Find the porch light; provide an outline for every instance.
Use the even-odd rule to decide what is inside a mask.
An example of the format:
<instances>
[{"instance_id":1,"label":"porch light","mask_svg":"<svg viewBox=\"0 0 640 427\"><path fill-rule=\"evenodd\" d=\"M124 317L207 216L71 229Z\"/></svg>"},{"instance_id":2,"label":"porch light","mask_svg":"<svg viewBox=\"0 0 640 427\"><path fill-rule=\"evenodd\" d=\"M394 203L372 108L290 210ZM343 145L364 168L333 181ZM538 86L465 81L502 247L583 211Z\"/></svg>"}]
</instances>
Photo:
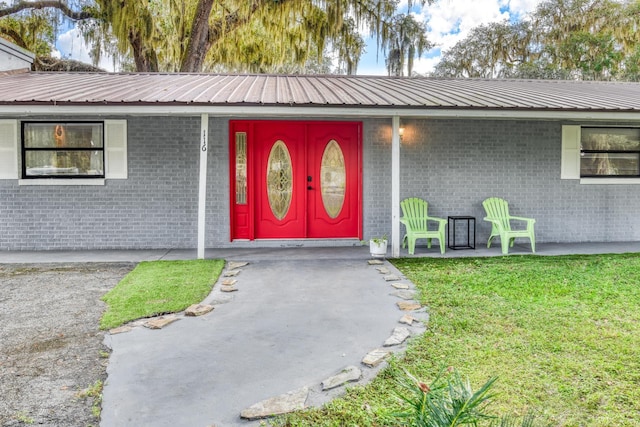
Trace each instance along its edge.
<instances>
[{"instance_id":1,"label":"porch light","mask_svg":"<svg viewBox=\"0 0 640 427\"><path fill-rule=\"evenodd\" d=\"M401 142L403 139L405 128L401 126L398 130L399 130L399 135Z\"/></svg>"}]
</instances>

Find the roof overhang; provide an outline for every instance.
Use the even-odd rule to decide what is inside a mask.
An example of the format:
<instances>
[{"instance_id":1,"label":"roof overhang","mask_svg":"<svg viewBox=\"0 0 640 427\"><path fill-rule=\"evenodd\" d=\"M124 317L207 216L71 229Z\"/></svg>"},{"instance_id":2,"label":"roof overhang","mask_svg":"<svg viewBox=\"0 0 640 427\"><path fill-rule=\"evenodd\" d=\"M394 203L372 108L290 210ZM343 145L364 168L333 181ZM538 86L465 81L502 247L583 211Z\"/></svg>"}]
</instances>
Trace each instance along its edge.
<instances>
[{"instance_id":1,"label":"roof overhang","mask_svg":"<svg viewBox=\"0 0 640 427\"><path fill-rule=\"evenodd\" d=\"M297 106L227 105L206 106L196 105L98 105L94 104L72 105L61 104L55 105L27 105L14 104L10 105L0 105L0 116L53 116L70 115L93 116L99 115L156 116L195 116L205 113L215 117L230 117L235 118L252 117L286 117L290 118L303 117L314 117L387 118L397 116L409 118L441 118L515 120L588 120L611 121L618 120L631 121L640 120L640 112L636 111L547 110L436 108L398 108L378 107L374 108L358 107Z\"/></svg>"},{"instance_id":2,"label":"roof overhang","mask_svg":"<svg viewBox=\"0 0 640 427\"><path fill-rule=\"evenodd\" d=\"M23 61L31 63L35 58L35 54L14 44L7 41L0 37L0 52L2 52L13 56Z\"/></svg>"}]
</instances>

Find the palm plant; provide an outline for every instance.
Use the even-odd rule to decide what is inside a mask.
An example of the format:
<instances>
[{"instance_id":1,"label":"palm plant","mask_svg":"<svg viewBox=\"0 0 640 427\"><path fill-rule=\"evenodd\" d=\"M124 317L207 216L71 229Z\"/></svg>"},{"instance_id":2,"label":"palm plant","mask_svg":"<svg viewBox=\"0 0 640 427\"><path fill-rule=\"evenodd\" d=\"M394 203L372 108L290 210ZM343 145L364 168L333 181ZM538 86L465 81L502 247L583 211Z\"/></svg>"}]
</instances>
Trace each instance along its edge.
<instances>
[{"instance_id":1,"label":"palm plant","mask_svg":"<svg viewBox=\"0 0 640 427\"><path fill-rule=\"evenodd\" d=\"M497 378L491 378L478 390L474 393L468 380L463 380L457 371L450 369L442 369L430 384L423 383L405 370L406 377L401 377L396 380L401 387L398 397L408 405L407 411L394 414L405 421L404 425L416 427L452 427L466 425L477 426L479 421L496 419L496 417L487 413L486 409L492 396L489 391Z\"/></svg>"},{"instance_id":2,"label":"palm plant","mask_svg":"<svg viewBox=\"0 0 640 427\"><path fill-rule=\"evenodd\" d=\"M401 425L415 427L452 427L468 425L477 427L482 421L484 425L499 427L534 427L538 424L535 414L530 413L521 419L507 416L499 417L488 413L487 408L493 396L490 391L498 377L490 378L481 388L474 392L468 379L464 380L457 371L450 367L441 370L430 384L423 383L405 370L403 376L397 376L396 380L400 387L397 396L406 404L407 410L391 414L403 421Z\"/></svg>"}]
</instances>

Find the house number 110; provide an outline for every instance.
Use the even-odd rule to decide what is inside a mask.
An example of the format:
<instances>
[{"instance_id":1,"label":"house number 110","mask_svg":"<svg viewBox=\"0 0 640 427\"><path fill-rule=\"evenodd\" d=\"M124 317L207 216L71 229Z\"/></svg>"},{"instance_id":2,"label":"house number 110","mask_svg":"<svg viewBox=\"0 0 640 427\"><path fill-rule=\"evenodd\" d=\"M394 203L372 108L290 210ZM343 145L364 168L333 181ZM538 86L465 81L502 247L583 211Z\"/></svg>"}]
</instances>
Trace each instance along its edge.
<instances>
[{"instance_id":1,"label":"house number 110","mask_svg":"<svg viewBox=\"0 0 640 427\"><path fill-rule=\"evenodd\" d=\"M206 130L203 130L202 140L201 149L204 152L208 151L207 150L207 134Z\"/></svg>"}]
</instances>

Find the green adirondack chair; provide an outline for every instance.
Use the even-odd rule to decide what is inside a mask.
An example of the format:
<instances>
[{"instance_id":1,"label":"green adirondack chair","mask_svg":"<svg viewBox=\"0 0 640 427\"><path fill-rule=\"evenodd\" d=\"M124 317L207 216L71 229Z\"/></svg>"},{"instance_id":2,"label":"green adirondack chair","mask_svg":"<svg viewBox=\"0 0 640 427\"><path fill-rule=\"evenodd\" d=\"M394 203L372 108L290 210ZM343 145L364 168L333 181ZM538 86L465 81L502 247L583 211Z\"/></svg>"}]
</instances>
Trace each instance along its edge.
<instances>
[{"instance_id":1,"label":"green adirondack chair","mask_svg":"<svg viewBox=\"0 0 640 427\"><path fill-rule=\"evenodd\" d=\"M426 238L428 248L431 248L431 242L434 238L439 240L441 253L444 254L445 250L445 227L447 220L442 218L430 217L427 215L428 207L428 203L422 199L416 198L409 198L402 201L400 204L403 214L400 222L405 225L406 233L403 239L403 249L408 241L408 250L409 254L413 255L415 251L415 244L417 239ZM435 223L431 230L427 227L429 222Z\"/></svg>"},{"instance_id":2,"label":"green adirondack chair","mask_svg":"<svg viewBox=\"0 0 640 427\"><path fill-rule=\"evenodd\" d=\"M483 219L492 223L492 231L487 243L487 248L489 248L494 237L500 237L503 255L508 254L508 247L513 247L515 238L529 238L531 244L532 252L535 253L535 242L534 227L535 219L522 217L511 216L509 213L508 202L500 198L487 198L482 204L486 212L486 217ZM526 229L511 229L511 221L526 221Z\"/></svg>"}]
</instances>

